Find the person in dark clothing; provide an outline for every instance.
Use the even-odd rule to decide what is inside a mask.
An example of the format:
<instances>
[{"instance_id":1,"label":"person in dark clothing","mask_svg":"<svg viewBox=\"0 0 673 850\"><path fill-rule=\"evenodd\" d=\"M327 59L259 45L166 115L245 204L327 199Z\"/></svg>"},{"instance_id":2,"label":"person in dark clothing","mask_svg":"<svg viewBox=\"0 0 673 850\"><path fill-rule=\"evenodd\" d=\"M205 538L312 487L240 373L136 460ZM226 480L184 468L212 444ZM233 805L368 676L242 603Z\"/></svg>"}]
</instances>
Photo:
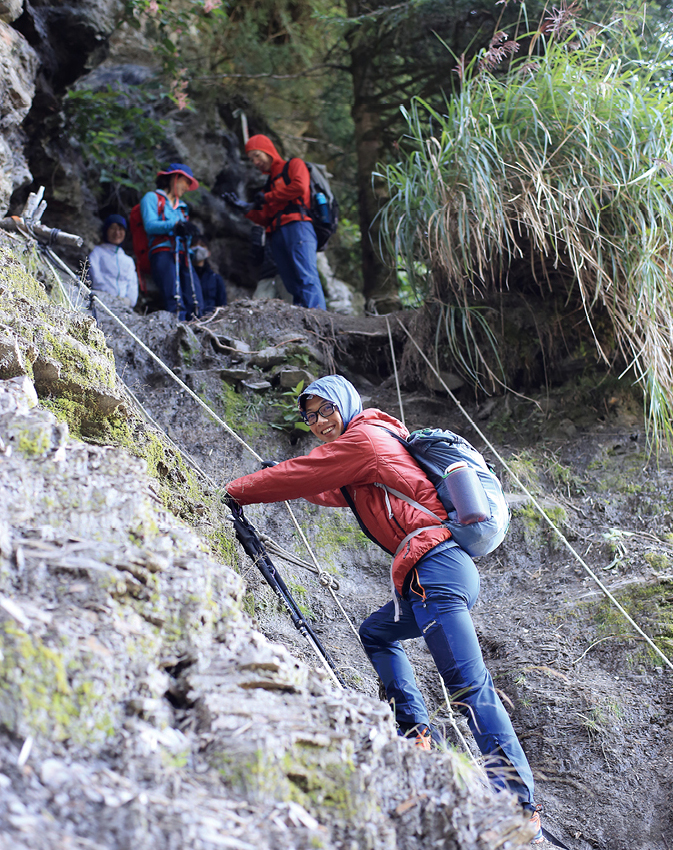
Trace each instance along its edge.
<instances>
[{"instance_id":1,"label":"person in dark clothing","mask_svg":"<svg viewBox=\"0 0 673 850\"><path fill-rule=\"evenodd\" d=\"M227 306L227 296L225 283L221 275L212 268L209 261L211 255L208 244L202 236L198 236L193 243L192 250L193 264L200 281L203 300L203 308L204 314L212 313L218 306Z\"/></svg>"},{"instance_id":2,"label":"person in dark clothing","mask_svg":"<svg viewBox=\"0 0 673 850\"><path fill-rule=\"evenodd\" d=\"M143 225L148 237L150 262L153 279L162 295L165 310L177 314L181 322L203 315L203 302L200 281L192 265L189 254L190 241L198 232L198 228L190 222L188 208L182 197L185 192L197 189L199 184L189 167L180 163L171 163L167 169L158 173L155 190L146 193L140 204Z\"/></svg>"},{"instance_id":3,"label":"person in dark clothing","mask_svg":"<svg viewBox=\"0 0 673 850\"><path fill-rule=\"evenodd\" d=\"M308 211L310 207L310 176L306 164L300 159L294 158L290 161L287 174L289 182L281 178L285 163L269 137L259 134L251 137L244 147L250 160L257 169L269 176L264 191L257 193L254 202L248 203L239 198L235 193L227 193L223 196L228 203L256 224L264 226L269 239L272 256L287 290L292 294L294 305L327 309L317 266L317 238Z\"/></svg>"}]
</instances>

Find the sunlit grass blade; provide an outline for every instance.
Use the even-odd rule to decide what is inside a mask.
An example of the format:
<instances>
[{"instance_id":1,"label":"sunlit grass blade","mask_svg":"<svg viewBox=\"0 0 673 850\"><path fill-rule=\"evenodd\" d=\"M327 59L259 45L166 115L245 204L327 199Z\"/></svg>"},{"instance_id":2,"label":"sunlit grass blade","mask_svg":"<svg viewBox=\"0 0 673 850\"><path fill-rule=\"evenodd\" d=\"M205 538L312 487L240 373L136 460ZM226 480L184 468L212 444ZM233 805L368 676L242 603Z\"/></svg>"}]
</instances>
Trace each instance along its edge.
<instances>
[{"instance_id":1,"label":"sunlit grass blade","mask_svg":"<svg viewBox=\"0 0 673 850\"><path fill-rule=\"evenodd\" d=\"M409 133L400 147L400 160L381 170L389 188L389 200L380 213L381 233L390 255L401 258L411 283L426 300L447 305L442 313L443 338L453 362L477 386L510 380L487 314L473 310L474 306L503 288L561 295L572 311L578 302L601 360L611 363L610 346L615 345L645 394L649 433L656 443L673 439L673 98L665 64L643 60L623 23L612 22L602 32L573 30L572 38L559 42L539 33L533 41L537 52L511 63L506 74L478 72L476 60L463 76L461 89L439 109L418 98L405 110ZM608 315L611 329L607 336L602 317ZM414 269L424 269L423 275L414 277Z\"/></svg>"}]
</instances>

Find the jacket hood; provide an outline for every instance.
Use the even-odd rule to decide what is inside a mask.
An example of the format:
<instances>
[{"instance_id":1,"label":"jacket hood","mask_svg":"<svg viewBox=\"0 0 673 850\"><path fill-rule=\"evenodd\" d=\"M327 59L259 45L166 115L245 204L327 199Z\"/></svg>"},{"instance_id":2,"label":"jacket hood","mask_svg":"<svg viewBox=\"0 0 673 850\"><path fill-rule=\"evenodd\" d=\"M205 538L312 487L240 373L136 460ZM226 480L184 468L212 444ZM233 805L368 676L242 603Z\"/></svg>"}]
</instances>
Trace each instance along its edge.
<instances>
[{"instance_id":1,"label":"jacket hood","mask_svg":"<svg viewBox=\"0 0 673 850\"><path fill-rule=\"evenodd\" d=\"M379 425L405 439L409 436L409 432L403 424L394 417L376 408L371 408L364 411L354 419L352 423L354 426L362 423Z\"/></svg>"},{"instance_id":2,"label":"jacket hood","mask_svg":"<svg viewBox=\"0 0 673 850\"><path fill-rule=\"evenodd\" d=\"M261 151L269 155L275 160L282 160L282 158L278 152L273 142L267 136L260 134L250 137L245 146L246 153L255 150Z\"/></svg>"},{"instance_id":3,"label":"jacket hood","mask_svg":"<svg viewBox=\"0 0 673 850\"><path fill-rule=\"evenodd\" d=\"M303 413L306 407L306 402L312 397L317 396L333 403L338 409L346 429L353 418L363 412L362 402L356 389L350 382L341 376L331 375L319 379L310 384L301 394L298 401L299 409Z\"/></svg>"}]
</instances>

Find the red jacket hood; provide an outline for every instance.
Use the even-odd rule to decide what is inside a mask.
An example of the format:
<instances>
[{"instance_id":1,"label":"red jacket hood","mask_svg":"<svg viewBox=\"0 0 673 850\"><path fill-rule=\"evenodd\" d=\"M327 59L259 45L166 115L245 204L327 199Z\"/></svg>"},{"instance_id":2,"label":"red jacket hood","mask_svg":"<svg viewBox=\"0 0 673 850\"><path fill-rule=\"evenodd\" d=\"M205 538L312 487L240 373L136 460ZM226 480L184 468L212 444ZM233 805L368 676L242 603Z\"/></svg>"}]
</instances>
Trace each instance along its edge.
<instances>
[{"instance_id":1,"label":"red jacket hood","mask_svg":"<svg viewBox=\"0 0 673 850\"><path fill-rule=\"evenodd\" d=\"M259 150L271 156L274 162L284 162L277 150L273 142L266 135L258 134L249 138L249 139L245 146L246 153L249 153L254 150Z\"/></svg>"},{"instance_id":2,"label":"red jacket hood","mask_svg":"<svg viewBox=\"0 0 673 850\"><path fill-rule=\"evenodd\" d=\"M252 209L245 216L255 223L264 226L269 233L286 224L297 221L311 221L309 213L311 204L309 171L305 163L299 157L289 160L287 175L289 183L280 177L286 163L278 152L273 142L266 135L258 134L251 137L245 145L246 154L256 150L264 152L272 158L271 166L267 172L268 181L264 191L264 202L261 209ZM285 212L288 205L295 205L293 211Z\"/></svg>"},{"instance_id":3,"label":"red jacket hood","mask_svg":"<svg viewBox=\"0 0 673 850\"><path fill-rule=\"evenodd\" d=\"M401 422L383 411L374 408L370 408L355 416L350 422L346 430L363 423L368 424L375 424L386 428L404 439L409 436L409 432Z\"/></svg>"}]
</instances>

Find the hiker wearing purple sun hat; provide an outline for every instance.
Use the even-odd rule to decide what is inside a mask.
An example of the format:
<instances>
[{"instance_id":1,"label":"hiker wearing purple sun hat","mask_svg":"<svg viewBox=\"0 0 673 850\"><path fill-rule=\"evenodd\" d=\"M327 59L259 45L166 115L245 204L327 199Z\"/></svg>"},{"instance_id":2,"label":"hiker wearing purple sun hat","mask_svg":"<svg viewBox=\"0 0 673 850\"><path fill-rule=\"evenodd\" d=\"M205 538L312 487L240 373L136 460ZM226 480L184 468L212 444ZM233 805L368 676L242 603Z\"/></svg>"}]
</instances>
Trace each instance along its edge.
<instances>
[{"instance_id":1,"label":"hiker wearing purple sun hat","mask_svg":"<svg viewBox=\"0 0 673 850\"><path fill-rule=\"evenodd\" d=\"M199 278L192 265L189 254L190 243L199 233L198 228L189 221L188 205L181 199L185 192L197 189L199 185L188 165L172 163L157 174L156 189L148 193L142 198L140 206L143 224L149 243L149 255L152 277L163 297L165 310L178 314L180 320L189 320L203 314L203 300Z\"/></svg>"}]
</instances>

